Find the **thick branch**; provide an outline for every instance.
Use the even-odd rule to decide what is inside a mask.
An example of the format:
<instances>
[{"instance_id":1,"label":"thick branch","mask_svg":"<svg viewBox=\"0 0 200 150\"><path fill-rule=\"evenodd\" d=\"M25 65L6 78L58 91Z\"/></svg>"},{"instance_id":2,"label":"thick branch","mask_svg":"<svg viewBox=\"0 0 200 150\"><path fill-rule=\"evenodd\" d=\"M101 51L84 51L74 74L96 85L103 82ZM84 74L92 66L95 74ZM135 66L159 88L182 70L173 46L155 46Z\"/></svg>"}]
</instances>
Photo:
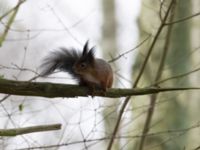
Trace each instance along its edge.
<instances>
[{"instance_id":1,"label":"thick branch","mask_svg":"<svg viewBox=\"0 0 200 150\"><path fill-rule=\"evenodd\" d=\"M19 81L0 79L0 93L15 95L24 96L36 96L52 98L59 97L68 97L68 98L72 97L85 96L83 97L90 95L90 94L89 90L85 87L81 87L77 85L62 84L58 84L46 82L37 82ZM101 91L95 91L92 96L98 96L114 98L121 97L136 95L144 95L162 92L174 91L187 90L200 90L200 87L188 87L164 88L154 87L151 87L147 88L142 88L126 89L122 89L116 88L110 89L106 92L105 93Z\"/></svg>"},{"instance_id":2,"label":"thick branch","mask_svg":"<svg viewBox=\"0 0 200 150\"><path fill-rule=\"evenodd\" d=\"M15 136L25 134L36 132L41 132L53 130L57 130L61 129L61 124L53 124L51 125L44 125L34 126L21 128L7 129L0 129L0 136Z\"/></svg>"}]
</instances>

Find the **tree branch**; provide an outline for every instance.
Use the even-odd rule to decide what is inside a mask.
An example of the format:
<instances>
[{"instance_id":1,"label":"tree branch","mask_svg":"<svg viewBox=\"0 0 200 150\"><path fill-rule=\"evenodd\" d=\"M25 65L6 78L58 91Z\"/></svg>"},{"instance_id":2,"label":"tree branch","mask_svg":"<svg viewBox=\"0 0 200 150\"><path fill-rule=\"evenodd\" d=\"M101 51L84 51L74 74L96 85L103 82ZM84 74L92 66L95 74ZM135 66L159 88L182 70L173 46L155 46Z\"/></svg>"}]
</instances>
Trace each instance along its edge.
<instances>
[{"instance_id":1,"label":"tree branch","mask_svg":"<svg viewBox=\"0 0 200 150\"><path fill-rule=\"evenodd\" d=\"M0 47L1 47L9 31L9 29L13 23L15 18L16 18L17 13L21 5L21 4L25 2L25 0L19 0L17 5L12 9L12 11L8 11L7 13L0 17L0 22L1 20L2 19L13 11L13 14L12 14L8 20L7 25L6 25L4 30L1 36L0 37Z\"/></svg>"},{"instance_id":2,"label":"tree branch","mask_svg":"<svg viewBox=\"0 0 200 150\"><path fill-rule=\"evenodd\" d=\"M21 128L7 129L0 129L0 136L15 136L25 134L36 132L42 132L46 131L57 130L61 129L61 124L52 124L50 125L44 125L34 126Z\"/></svg>"},{"instance_id":3,"label":"tree branch","mask_svg":"<svg viewBox=\"0 0 200 150\"><path fill-rule=\"evenodd\" d=\"M96 142L110 140L111 137L107 136L106 137L96 138L81 140L74 141L70 142L66 142L57 144L48 145L44 146L40 146L24 148L16 149L19 150L29 150L38 149L36 150L43 149L47 149L56 148L60 147L59 148L72 145L79 144L94 142ZM196 124L186 128L180 129L169 129L164 131L152 132L147 134L148 137L160 135L174 134L185 133L190 131L194 129L196 129L200 127L200 124L198 123ZM139 138L140 138L144 135L137 134L139 135L135 134L137 135L118 136L116 136L115 139L126 139L131 140ZM198 149L193 149L193 150L197 150ZM200 146L196 147L198 148Z\"/></svg>"},{"instance_id":4,"label":"tree branch","mask_svg":"<svg viewBox=\"0 0 200 150\"><path fill-rule=\"evenodd\" d=\"M185 21L189 21L188 20L200 15L200 12L198 12L190 16L188 16L184 18L174 21L166 23L164 24L166 25L170 25L183 22Z\"/></svg>"},{"instance_id":5,"label":"tree branch","mask_svg":"<svg viewBox=\"0 0 200 150\"><path fill-rule=\"evenodd\" d=\"M25 2L25 0L19 0L16 6L13 8L9 10L1 16L0 17L0 21L5 17L7 16L12 12L17 9L18 9L18 8L21 4Z\"/></svg>"},{"instance_id":6,"label":"tree branch","mask_svg":"<svg viewBox=\"0 0 200 150\"><path fill-rule=\"evenodd\" d=\"M64 97L71 98L81 96L85 97L89 95L90 92L88 88L84 87L81 87L77 85L64 84L60 84L47 82L38 82L20 81L8 80L4 79L0 79L0 93L15 95L24 96L36 96L52 98L59 97ZM158 87L147 87L149 88L144 88L124 89L114 88L110 89L106 92L105 93L101 91L95 91L92 96L97 96L114 98L121 97L136 95L144 95L156 93L173 91L192 90L200 90L200 87L177 87L173 88L169 87L162 88Z\"/></svg>"},{"instance_id":7,"label":"tree branch","mask_svg":"<svg viewBox=\"0 0 200 150\"><path fill-rule=\"evenodd\" d=\"M154 50L154 46L156 45L157 41L158 38L164 27L169 15L174 2L174 0L171 0L170 4L160 25L150 46L147 52L147 54L145 58L143 63L142 64L141 69L140 69L135 81L134 82L133 87L132 85L133 89L136 88L141 78L148 61L153 50ZM111 150L112 148L112 147L114 140L114 136L115 138L118 131L119 126L122 118L123 113L124 115L124 110L125 110L131 98L131 96L127 96L124 101L120 109L118 119L117 117L117 122L116 124L113 132L112 137L108 145L107 150Z\"/></svg>"},{"instance_id":8,"label":"tree branch","mask_svg":"<svg viewBox=\"0 0 200 150\"><path fill-rule=\"evenodd\" d=\"M145 121L144 128L143 126L142 136L139 145L139 150L143 150L144 148L146 138L149 131L151 122L152 122L152 118L154 113L157 99L158 95L159 94L152 94L150 97L150 102L147 115ZM171 34L172 34L172 29L173 25L169 26L168 26L167 32L166 34L166 38L163 50L158 68L154 81L157 82L159 81L162 76L163 72L163 70L165 63L167 55L169 50ZM175 13L174 14L175 6L176 6L175 4L173 8L172 6L171 15L169 19L171 22L174 19ZM158 86L158 84L153 84L156 86Z\"/></svg>"}]
</instances>

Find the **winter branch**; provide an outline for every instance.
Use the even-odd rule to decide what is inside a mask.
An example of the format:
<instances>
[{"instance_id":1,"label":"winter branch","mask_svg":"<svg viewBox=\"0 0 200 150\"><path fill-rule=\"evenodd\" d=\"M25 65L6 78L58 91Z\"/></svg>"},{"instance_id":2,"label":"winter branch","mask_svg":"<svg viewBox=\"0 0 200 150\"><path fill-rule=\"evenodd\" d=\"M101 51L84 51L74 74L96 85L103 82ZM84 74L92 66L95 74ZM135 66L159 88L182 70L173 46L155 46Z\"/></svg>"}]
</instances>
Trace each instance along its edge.
<instances>
[{"instance_id":1,"label":"winter branch","mask_svg":"<svg viewBox=\"0 0 200 150\"><path fill-rule=\"evenodd\" d=\"M51 125L44 125L34 126L21 128L5 129L0 129L0 136L15 136L25 134L36 132L41 132L46 131L57 130L61 129L61 124L53 124Z\"/></svg>"},{"instance_id":2,"label":"winter branch","mask_svg":"<svg viewBox=\"0 0 200 150\"><path fill-rule=\"evenodd\" d=\"M15 95L24 96L36 96L52 98L59 97L65 97L70 98L74 97L83 96L84 97L90 95L90 90L85 87L81 87L77 85L63 84L52 83L46 82L40 82L20 81L8 80L4 79L0 79L0 93ZM146 95L156 93L173 91L192 90L200 90L200 87L172 87L174 88L168 87L163 88L157 87L146 87L148 88L144 88L124 89L114 88L110 89L106 92L105 93L101 91L95 91L92 96L97 96L114 98L121 97L137 95Z\"/></svg>"}]
</instances>

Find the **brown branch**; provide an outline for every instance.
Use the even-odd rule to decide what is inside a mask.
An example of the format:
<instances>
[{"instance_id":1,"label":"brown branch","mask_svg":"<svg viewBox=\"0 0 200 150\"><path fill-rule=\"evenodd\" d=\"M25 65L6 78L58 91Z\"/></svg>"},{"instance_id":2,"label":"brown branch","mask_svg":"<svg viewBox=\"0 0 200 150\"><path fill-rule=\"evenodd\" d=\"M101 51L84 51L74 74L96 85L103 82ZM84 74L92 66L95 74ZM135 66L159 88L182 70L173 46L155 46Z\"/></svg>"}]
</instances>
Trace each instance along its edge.
<instances>
[{"instance_id":1,"label":"brown branch","mask_svg":"<svg viewBox=\"0 0 200 150\"><path fill-rule=\"evenodd\" d=\"M5 129L0 129L0 136L15 136L25 134L36 132L42 132L46 131L57 130L61 129L61 124L52 124L50 125L44 125L34 126L21 128Z\"/></svg>"},{"instance_id":2,"label":"brown branch","mask_svg":"<svg viewBox=\"0 0 200 150\"><path fill-rule=\"evenodd\" d=\"M158 94L153 94L152 96L151 94L150 101L150 105L148 109L148 111L145 122L142 133L142 135L139 145L139 150L143 150L144 145L145 143L146 137L149 131L150 127L150 126L154 112L154 109L155 107ZM172 27L174 26L170 25L172 26L168 26L168 28L166 38L165 44L163 50L162 56L161 57L159 66L157 71L156 76L154 80L154 82L156 82L161 78L163 71L164 66L168 51L169 51L170 40L172 31ZM170 21L172 21L174 17L174 13L172 11L171 13L172 15L170 17ZM175 5L174 6L172 10L173 11L174 11ZM157 86L157 84L153 84L156 86Z\"/></svg>"},{"instance_id":3,"label":"brown branch","mask_svg":"<svg viewBox=\"0 0 200 150\"><path fill-rule=\"evenodd\" d=\"M197 147L192 150L200 150L200 146Z\"/></svg>"},{"instance_id":4,"label":"brown branch","mask_svg":"<svg viewBox=\"0 0 200 150\"><path fill-rule=\"evenodd\" d=\"M90 95L90 93L89 89L85 87L81 87L77 85L64 84L60 84L47 82L38 82L20 81L8 80L4 79L0 79L0 93L13 95L26 96L35 96L46 97L50 98L63 97L72 98L80 96L85 97ZM95 91L92 96L97 96L113 98L123 97L137 95L145 95L162 92L176 91L193 90L200 90L200 87L177 87L173 88L167 87L163 88L155 87L151 87L147 88L142 88L126 89L114 88L110 89L106 92L99 91Z\"/></svg>"},{"instance_id":5,"label":"brown branch","mask_svg":"<svg viewBox=\"0 0 200 150\"><path fill-rule=\"evenodd\" d=\"M146 56L141 68L137 77L134 83L133 88L137 87L137 83L138 84L141 77L143 73L150 56L153 50L155 45L156 45L156 42L161 32L165 26L165 24L166 22L172 7L174 2L174 0L171 0L170 4L164 17L163 20L160 25L155 36L149 49L147 53L147 56ZM119 113L119 115L117 119L117 123L116 124L113 132L112 137L108 145L108 146L107 150L111 150L114 140L114 139L116 136L121 120L123 114L125 109L128 104L130 100L131 96L128 96L123 103Z\"/></svg>"},{"instance_id":6,"label":"brown branch","mask_svg":"<svg viewBox=\"0 0 200 150\"><path fill-rule=\"evenodd\" d=\"M200 12L199 12L197 13L196 13L190 16L177 20L172 22L166 23L164 24L166 25L170 25L183 22L186 21L190 20L188 19L192 19L192 18L200 15Z\"/></svg>"}]
</instances>

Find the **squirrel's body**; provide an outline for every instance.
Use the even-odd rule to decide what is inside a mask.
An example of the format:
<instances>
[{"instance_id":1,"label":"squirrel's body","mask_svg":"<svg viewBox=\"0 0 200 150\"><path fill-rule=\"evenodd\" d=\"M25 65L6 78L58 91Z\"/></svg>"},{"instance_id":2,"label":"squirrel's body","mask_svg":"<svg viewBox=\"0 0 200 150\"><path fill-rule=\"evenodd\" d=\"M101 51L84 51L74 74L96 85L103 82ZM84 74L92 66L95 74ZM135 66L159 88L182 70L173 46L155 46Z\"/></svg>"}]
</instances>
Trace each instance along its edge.
<instances>
[{"instance_id":1,"label":"squirrel's body","mask_svg":"<svg viewBox=\"0 0 200 150\"><path fill-rule=\"evenodd\" d=\"M96 69L92 69L88 72L85 72L81 74L81 71L80 74L81 76L80 85L92 86L93 82L97 87L104 89L102 90L106 90L106 88L111 88L113 79L113 74L112 76L111 70L112 70L109 64L102 59L95 59L94 64L94 68ZM79 73L78 71L77 73Z\"/></svg>"},{"instance_id":2,"label":"squirrel's body","mask_svg":"<svg viewBox=\"0 0 200 150\"><path fill-rule=\"evenodd\" d=\"M95 88L99 88L105 91L106 91L107 88L111 88L112 86L113 78L113 74L111 66L104 60L103 59L95 58L94 55L94 48L89 49L88 47L88 43L87 41L83 49L83 52L77 51L74 49L68 49L62 48L58 51L53 52L45 59L43 64L42 65L43 71L40 75L44 76L48 75L52 73L56 70L64 71L69 73L78 81L80 86L86 86L94 90Z\"/></svg>"}]
</instances>

